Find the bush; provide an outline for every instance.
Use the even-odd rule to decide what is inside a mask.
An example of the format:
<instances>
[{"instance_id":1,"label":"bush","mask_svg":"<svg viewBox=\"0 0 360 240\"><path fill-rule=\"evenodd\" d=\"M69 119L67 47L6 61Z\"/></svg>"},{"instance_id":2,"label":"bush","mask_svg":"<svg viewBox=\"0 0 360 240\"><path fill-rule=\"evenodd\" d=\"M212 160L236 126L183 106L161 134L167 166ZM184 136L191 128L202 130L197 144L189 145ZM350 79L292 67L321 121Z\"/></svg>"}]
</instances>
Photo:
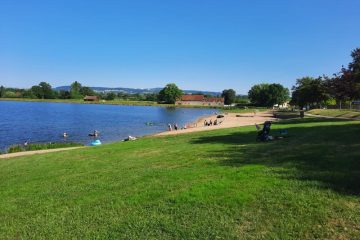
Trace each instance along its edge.
<instances>
[{"instance_id":1,"label":"bush","mask_svg":"<svg viewBox=\"0 0 360 240\"><path fill-rule=\"evenodd\" d=\"M18 145L20 144L16 145L12 145L8 148L7 153L13 153L25 151L25 150L22 145Z\"/></svg>"}]
</instances>

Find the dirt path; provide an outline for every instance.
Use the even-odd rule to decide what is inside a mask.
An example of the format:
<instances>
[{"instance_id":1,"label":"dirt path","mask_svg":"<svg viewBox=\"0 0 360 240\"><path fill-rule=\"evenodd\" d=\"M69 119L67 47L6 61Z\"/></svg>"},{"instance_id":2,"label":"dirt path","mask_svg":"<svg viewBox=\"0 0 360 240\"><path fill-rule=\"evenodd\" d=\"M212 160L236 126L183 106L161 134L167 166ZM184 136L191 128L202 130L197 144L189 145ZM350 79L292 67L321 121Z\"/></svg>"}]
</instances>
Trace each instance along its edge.
<instances>
[{"instance_id":1,"label":"dirt path","mask_svg":"<svg viewBox=\"0 0 360 240\"><path fill-rule=\"evenodd\" d=\"M0 155L0 159L10 158L22 156L34 155L35 154L40 154L54 152L64 151L76 149L82 148L84 147L68 147L70 148L66 148L48 149L44 150L28 151L13 153L4 154Z\"/></svg>"},{"instance_id":2,"label":"dirt path","mask_svg":"<svg viewBox=\"0 0 360 240\"><path fill-rule=\"evenodd\" d=\"M189 128L176 131L168 131L157 134L155 136L171 135L188 133L193 132L206 131L210 130L228 128L252 125L265 123L263 122L268 121L273 121L278 120L273 117L273 112L259 112L255 114L253 113L245 113L241 114L237 113L232 113L224 114L224 118L216 118L216 116L218 115L213 115L200 118L195 124L191 124ZM214 122L216 119L222 124L218 125L208 126L204 126L204 122L205 120Z\"/></svg>"}]
</instances>

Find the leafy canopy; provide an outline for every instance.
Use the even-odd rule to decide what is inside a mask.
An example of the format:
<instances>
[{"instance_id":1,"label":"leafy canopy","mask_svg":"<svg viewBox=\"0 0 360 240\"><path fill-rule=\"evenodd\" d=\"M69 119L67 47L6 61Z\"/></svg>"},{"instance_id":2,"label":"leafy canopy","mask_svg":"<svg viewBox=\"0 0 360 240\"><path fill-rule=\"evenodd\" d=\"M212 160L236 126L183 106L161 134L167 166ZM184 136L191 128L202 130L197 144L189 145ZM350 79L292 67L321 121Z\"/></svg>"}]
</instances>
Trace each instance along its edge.
<instances>
[{"instance_id":1,"label":"leafy canopy","mask_svg":"<svg viewBox=\"0 0 360 240\"><path fill-rule=\"evenodd\" d=\"M169 83L171 84L167 84L159 93L159 101L162 102L169 104L174 104L178 98L179 99L183 94L183 91L177 87L177 85L173 83Z\"/></svg>"},{"instance_id":2,"label":"leafy canopy","mask_svg":"<svg viewBox=\"0 0 360 240\"><path fill-rule=\"evenodd\" d=\"M280 84L272 83L274 84L261 83L263 84L258 84L253 86L248 92L248 96L251 102L252 103L258 106L268 107L272 107L276 104L282 104L286 102L289 98L289 90Z\"/></svg>"},{"instance_id":3,"label":"leafy canopy","mask_svg":"<svg viewBox=\"0 0 360 240\"><path fill-rule=\"evenodd\" d=\"M225 105L230 105L235 102L236 98L236 94L235 90L231 89L227 89L223 90L223 91L221 96L225 99L224 100Z\"/></svg>"}]
</instances>

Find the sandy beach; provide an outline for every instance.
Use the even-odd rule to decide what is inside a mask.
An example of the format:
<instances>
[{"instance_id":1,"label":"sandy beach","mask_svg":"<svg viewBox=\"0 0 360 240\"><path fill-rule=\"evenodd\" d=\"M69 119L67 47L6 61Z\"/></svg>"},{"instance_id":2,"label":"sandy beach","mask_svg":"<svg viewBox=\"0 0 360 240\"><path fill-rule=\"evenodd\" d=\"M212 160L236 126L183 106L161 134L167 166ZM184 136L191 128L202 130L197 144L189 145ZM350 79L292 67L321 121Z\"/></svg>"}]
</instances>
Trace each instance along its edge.
<instances>
[{"instance_id":1,"label":"sandy beach","mask_svg":"<svg viewBox=\"0 0 360 240\"><path fill-rule=\"evenodd\" d=\"M223 114L224 118L217 118L217 115L212 115L203 117L198 119L195 123L191 124L189 128L175 131L176 130L170 131L166 131L154 135L157 136L172 135L189 133L193 132L206 131L217 129L228 128L260 124L264 123L266 121L275 121L275 119L272 112L258 112L256 113L227 113ZM221 123L218 125L204 126L204 122L205 120L214 122L216 119Z\"/></svg>"}]
</instances>

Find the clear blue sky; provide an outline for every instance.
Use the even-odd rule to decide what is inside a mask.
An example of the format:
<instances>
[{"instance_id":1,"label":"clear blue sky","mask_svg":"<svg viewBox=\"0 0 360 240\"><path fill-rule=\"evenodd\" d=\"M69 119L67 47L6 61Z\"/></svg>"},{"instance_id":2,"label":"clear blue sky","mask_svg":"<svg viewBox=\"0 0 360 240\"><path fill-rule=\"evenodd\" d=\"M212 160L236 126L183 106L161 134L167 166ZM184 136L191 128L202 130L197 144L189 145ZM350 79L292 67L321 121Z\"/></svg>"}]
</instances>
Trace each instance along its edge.
<instances>
[{"instance_id":1,"label":"clear blue sky","mask_svg":"<svg viewBox=\"0 0 360 240\"><path fill-rule=\"evenodd\" d=\"M88 86L127 87L149 88L162 86L170 82L174 82L184 89L211 90L220 91L226 88L233 88L239 93L246 93L253 84L264 82L277 82L291 88L297 78L309 75L315 77L324 74L330 75L349 63L351 50L360 46L360 0L293 0L265 0L261 1L247 0L128 0L98 1L86 0L80 1L72 0L44 1L30 0L0 0L0 84L16 87L29 87L43 81L48 82L54 86L67 85L76 80Z\"/></svg>"}]
</instances>

